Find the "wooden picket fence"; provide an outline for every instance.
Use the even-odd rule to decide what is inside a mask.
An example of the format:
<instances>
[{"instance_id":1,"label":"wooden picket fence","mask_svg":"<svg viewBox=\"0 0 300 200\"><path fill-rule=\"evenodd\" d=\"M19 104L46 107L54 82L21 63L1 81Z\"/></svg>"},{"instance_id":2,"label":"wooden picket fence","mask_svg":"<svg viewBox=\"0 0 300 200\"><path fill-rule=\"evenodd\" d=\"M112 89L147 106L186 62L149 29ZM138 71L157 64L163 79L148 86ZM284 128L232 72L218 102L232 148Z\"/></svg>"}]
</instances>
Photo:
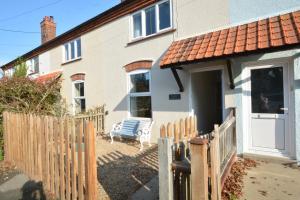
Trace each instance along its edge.
<instances>
[{"instance_id":1,"label":"wooden picket fence","mask_svg":"<svg viewBox=\"0 0 300 200\"><path fill-rule=\"evenodd\" d=\"M105 133L105 105L103 105L101 106L96 108L88 111L87 113L83 114L79 114L75 116L75 119L81 120L82 122L87 121L92 121L94 125L95 131L98 137L101 134Z\"/></svg>"},{"instance_id":2,"label":"wooden picket fence","mask_svg":"<svg viewBox=\"0 0 300 200\"><path fill-rule=\"evenodd\" d=\"M58 199L64 200L77 199L81 200L85 199L92 200L97 199L97 190L96 185L97 177L95 147L95 134L92 122L85 122L81 121L77 123L75 119L67 117L60 118L49 116L40 116L31 114L4 112L3 117L4 122L5 160L14 164L33 180L42 182L44 190L49 192L54 195Z\"/></svg>"},{"instance_id":3,"label":"wooden picket fence","mask_svg":"<svg viewBox=\"0 0 300 200\"><path fill-rule=\"evenodd\" d=\"M170 123L161 126L160 135L158 142L159 164L159 183L160 199L173 200L183 200L187 199L200 200L221 200L221 191L222 185L235 158L236 147L235 142L235 118L232 111L229 116L221 126L215 125L214 129L211 133L199 136L197 129L197 120L196 116L189 117L178 121L174 123Z\"/></svg>"}]
</instances>

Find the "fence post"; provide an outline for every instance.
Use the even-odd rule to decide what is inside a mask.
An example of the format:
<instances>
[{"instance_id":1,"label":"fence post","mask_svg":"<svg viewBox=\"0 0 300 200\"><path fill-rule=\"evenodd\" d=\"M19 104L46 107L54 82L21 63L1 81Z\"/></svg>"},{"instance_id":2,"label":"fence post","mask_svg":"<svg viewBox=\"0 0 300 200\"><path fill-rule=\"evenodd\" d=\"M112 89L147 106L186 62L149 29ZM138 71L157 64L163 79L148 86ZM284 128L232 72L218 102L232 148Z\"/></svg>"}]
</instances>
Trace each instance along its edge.
<instances>
[{"instance_id":1,"label":"fence post","mask_svg":"<svg viewBox=\"0 0 300 200\"><path fill-rule=\"evenodd\" d=\"M220 164L220 158L219 153L220 155L219 144L219 127L220 126L216 125L214 127L214 137L212 141L211 142L210 150L211 158L211 199L214 200L221 200L221 183Z\"/></svg>"},{"instance_id":2,"label":"fence post","mask_svg":"<svg viewBox=\"0 0 300 200\"><path fill-rule=\"evenodd\" d=\"M172 154L173 138L159 138L158 141L158 146L159 174L159 199L168 200L173 200L173 173L171 169L172 158Z\"/></svg>"},{"instance_id":3,"label":"fence post","mask_svg":"<svg viewBox=\"0 0 300 200\"><path fill-rule=\"evenodd\" d=\"M95 132L94 126L92 122L86 122L85 141L85 157L86 161L85 162L86 166L85 171L86 169L86 200L93 200L97 199L97 186L96 182L97 178L97 168L96 164L95 145Z\"/></svg>"},{"instance_id":4,"label":"fence post","mask_svg":"<svg viewBox=\"0 0 300 200\"><path fill-rule=\"evenodd\" d=\"M193 200L208 200L208 171L207 156L208 140L206 139L202 139L198 137L195 138L194 138L190 141L191 151L191 167L192 197Z\"/></svg>"}]
</instances>

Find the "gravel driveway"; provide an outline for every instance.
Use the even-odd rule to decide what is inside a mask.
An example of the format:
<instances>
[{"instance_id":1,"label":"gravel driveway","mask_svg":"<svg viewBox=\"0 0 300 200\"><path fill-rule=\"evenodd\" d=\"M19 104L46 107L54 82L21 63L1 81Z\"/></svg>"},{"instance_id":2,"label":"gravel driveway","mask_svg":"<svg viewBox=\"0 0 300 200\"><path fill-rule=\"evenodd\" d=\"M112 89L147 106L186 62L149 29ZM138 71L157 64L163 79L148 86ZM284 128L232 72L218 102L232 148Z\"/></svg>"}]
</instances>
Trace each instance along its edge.
<instances>
[{"instance_id":1,"label":"gravel driveway","mask_svg":"<svg viewBox=\"0 0 300 200\"><path fill-rule=\"evenodd\" d=\"M114 143L110 145L110 141L106 136L97 137L96 152L98 156L97 163L97 167L99 187L99 199L104 199L121 200L127 199L137 190L143 185L149 181L158 174L157 145L152 145L152 147L145 146L144 150L140 151L138 142L130 140L114 141Z\"/></svg>"}]
</instances>

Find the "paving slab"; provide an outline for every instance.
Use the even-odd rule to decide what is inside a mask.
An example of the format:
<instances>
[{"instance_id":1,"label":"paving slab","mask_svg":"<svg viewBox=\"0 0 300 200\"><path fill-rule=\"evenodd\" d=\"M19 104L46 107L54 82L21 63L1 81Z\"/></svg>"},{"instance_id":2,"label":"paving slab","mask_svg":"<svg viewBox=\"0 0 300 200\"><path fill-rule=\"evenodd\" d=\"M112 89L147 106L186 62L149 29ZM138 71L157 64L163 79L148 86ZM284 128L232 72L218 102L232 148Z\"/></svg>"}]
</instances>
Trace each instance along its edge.
<instances>
[{"instance_id":1,"label":"paving slab","mask_svg":"<svg viewBox=\"0 0 300 200\"><path fill-rule=\"evenodd\" d=\"M23 195L23 193L22 189L25 183L29 181L29 179L26 175L22 174L18 174L9 180L4 183L0 185L0 199L3 200L15 200L22 199Z\"/></svg>"},{"instance_id":2,"label":"paving slab","mask_svg":"<svg viewBox=\"0 0 300 200\"><path fill-rule=\"evenodd\" d=\"M15 176L11 178L11 179L0 185L0 199L3 200L45 200L46 198L45 194L44 193L43 186L41 182L36 182L32 180L29 179L26 175L22 174L19 174Z\"/></svg>"},{"instance_id":3,"label":"paving slab","mask_svg":"<svg viewBox=\"0 0 300 200\"><path fill-rule=\"evenodd\" d=\"M246 172L248 173L244 180L244 186L242 200L300 200L300 168L297 166L295 161L283 159L278 159L270 158L272 159L253 158L260 164L256 167Z\"/></svg>"},{"instance_id":4,"label":"paving slab","mask_svg":"<svg viewBox=\"0 0 300 200\"><path fill-rule=\"evenodd\" d=\"M6 191L21 189L26 182L30 180L29 179L26 175L22 174L19 174L15 176L6 182L1 185L0 186L0 192L8 192Z\"/></svg>"}]
</instances>

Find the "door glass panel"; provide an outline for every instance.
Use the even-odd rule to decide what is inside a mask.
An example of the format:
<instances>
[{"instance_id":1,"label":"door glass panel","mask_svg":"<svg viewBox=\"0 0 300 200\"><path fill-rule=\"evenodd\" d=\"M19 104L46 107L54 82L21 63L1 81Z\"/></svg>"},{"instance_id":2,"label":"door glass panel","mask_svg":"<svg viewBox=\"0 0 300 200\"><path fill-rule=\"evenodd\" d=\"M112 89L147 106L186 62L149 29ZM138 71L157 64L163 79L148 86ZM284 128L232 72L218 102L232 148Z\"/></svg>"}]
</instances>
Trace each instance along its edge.
<instances>
[{"instance_id":1,"label":"door glass panel","mask_svg":"<svg viewBox=\"0 0 300 200\"><path fill-rule=\"evenodd\" d=\"M284 108L284 100L283 77L283 67L276 67L272 68L257 69L251 70L251 93L252 109L252 113L265 113L284 114L283 106Z\"/></svg>"}]
</instances>

